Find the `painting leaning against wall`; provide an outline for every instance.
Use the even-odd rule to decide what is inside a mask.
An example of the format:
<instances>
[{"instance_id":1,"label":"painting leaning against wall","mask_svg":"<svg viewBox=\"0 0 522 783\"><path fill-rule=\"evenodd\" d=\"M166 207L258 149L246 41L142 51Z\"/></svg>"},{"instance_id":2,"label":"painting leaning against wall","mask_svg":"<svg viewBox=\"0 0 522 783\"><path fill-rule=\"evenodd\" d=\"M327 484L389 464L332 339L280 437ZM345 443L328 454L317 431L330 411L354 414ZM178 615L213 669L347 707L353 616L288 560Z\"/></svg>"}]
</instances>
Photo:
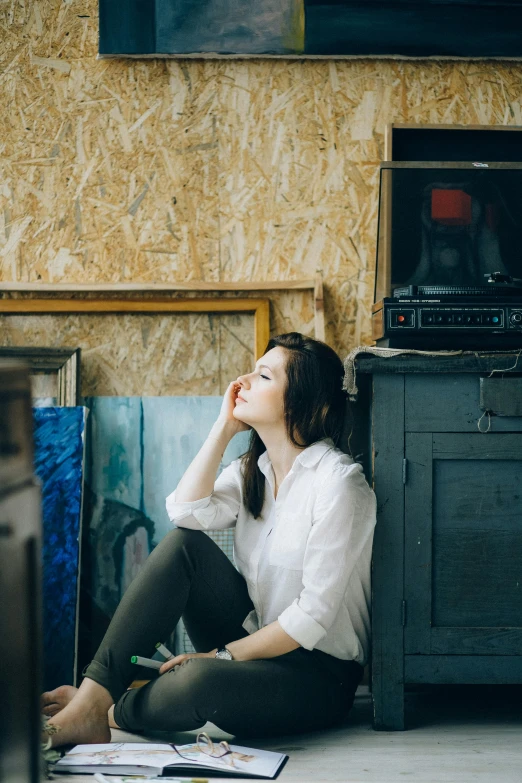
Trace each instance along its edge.
<instances>
[{"instance_id":1,"label":"painting leaning against wall","mask_svg":"<svg viewBox=\"0 0 522 783\"><path fill-rule=\"evenodd\" d=\"M43 688L48 691L62 684L76 685L77 667L78 591L80 560L80 532L84 457L85 407L44 407L33 409L35 471L41 483L42 501L43 541Z\"/></svg>"},{"instance_id":2,"label":"painting leaning against wall","mask_svg":"<svg viewBox=\"0 0 522 783\"><path fill-rule=\"evenodd\" d=\"M165 500L177 485L186 469L199 450L219 413L223 397L215 396L173 397L88 397L83 400L90 412L87 422L81 593L79 659L82 668L91 660L127 587L138 573L151 551L173 527L167 515ZM245 452L248 446L248 432L235 435L225 452L217 474L233 460ZM169 641L178 653L193 650L182 623L173 630ZM209 534L233 561L233 530Z\"/></svg>"}]
</instances>

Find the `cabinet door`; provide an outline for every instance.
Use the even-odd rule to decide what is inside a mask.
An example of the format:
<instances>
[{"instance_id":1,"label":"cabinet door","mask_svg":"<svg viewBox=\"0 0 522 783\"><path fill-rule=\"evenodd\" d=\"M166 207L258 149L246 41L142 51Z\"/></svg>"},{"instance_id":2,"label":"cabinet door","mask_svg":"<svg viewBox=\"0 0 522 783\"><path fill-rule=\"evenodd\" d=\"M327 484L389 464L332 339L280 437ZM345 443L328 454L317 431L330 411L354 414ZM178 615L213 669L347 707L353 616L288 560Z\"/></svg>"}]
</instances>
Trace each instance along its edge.
<instances>
[{"instance_id":1,"label":"cabinet door","mask_svg":"<svg viewBox=\"0 0 522 783\"><path fill-rule=\"evenodd\" d=\"M410 654L519 655L522 648L522 434L406 433L405 528L405 652Z\"/></svg>"}]
</instances>

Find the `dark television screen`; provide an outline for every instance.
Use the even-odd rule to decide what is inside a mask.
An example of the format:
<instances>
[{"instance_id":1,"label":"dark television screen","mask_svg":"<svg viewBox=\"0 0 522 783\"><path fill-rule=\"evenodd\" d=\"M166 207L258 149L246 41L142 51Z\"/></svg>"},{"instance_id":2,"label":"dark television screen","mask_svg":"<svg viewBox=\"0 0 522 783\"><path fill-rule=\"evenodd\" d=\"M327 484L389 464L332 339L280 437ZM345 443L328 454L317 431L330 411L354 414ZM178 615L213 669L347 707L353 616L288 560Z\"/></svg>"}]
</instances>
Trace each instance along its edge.
<instances>
[{"instance_id":1,"label":"dark television screen","mask_svg":"<svg viewBox=\"0 0 522 783\"><path fill-rule=\"evenodd\" d=\"M496 168L490 163L487 169L467 163L465 168L422 168L422 163L412 167L382 171L381 198L380 241L377 274L380 278L377 288L383 285L383 276L387 277L386 296L390 296L396 288L410 285L475 287L488 285L488 277L492 272L515 278L522 278L522 167L507 168L505 163ZM382 203L388 203L388 226L383 225Z\"/></svg>"}]
</instances>

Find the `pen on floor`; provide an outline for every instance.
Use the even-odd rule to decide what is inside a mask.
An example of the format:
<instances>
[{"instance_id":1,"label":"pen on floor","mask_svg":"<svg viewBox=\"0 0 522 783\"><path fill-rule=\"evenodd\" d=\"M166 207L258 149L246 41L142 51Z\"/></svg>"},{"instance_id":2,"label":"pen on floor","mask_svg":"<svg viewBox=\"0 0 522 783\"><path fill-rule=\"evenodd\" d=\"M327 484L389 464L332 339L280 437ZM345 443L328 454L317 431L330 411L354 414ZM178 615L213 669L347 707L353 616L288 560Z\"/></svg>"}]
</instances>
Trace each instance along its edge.
<instances>
[{"instance_id":1,"label":"pen on floor","mask_svg":"<svg viewBox=\"0 0 522 783\"><path fill-rule=\"evenodd\" d=\"M149 668L156 669L160 669L164 662L159 661L152 659L147 658L140 656L132 656L130 661L134 664L140 665Z\"/></svg>"},{"instance_id":2,"label":"pen on floor","mask_svg":"<svg viewBox=\"0 0 522 783\"><path fill-rule=\"evenodd\" d=\"M155 780L167 783L209 783L209 779L197 778L182 778L178 779L172 778L163 777L157 778Z\"/></svg>"},{"instance_id":3,"label":"pen on floor","mask_svg":"<svg viewBox=\"0 0 522 783\"><path fill-rule=\"evenodd\" d=\"M170 660L175 657L173 653L170 652L166 646L161 643L157 643L156 646L156 650L168 660Z\"/></svg>"},{"instance_id":4,"label":"pen on floor","mask_svg":"<svg viewBox=\"0 0 522 783\"><path fill-rule=\"evenodd\" d=\"M209 783L209 779L197 778L175 778L161 777L153 779L154 780L159 781L167 783Z\"/></svg>"},{"instance_id":5,"label":"pen on floor","mask_svg":"<svg viewBox=\"0 0 522 783\"><path fill-rule=\"evenodd\" d=\"M162 777L150 779L148 780L157 781L163 783L209 783L209 779L199 778L178 778Z\"/></svg>"},{"instance_id":6,"label":"pen on floor","mask_svg":"<svg viewBox=\"0 0 522 783\"><path fill-rule=\"evenodd\" d=\"M127 775L129 776L124 776L118 779L125 783L136 780L146 780L150 783L155 783L156 780L159 783L210 783L209 779L199 778L185 778L159 777L149 777L142 775ZM108 783L114 783L106 778L103 779ZM100 780L100 783L104 782Z\"/></svg>"}]
</instances>

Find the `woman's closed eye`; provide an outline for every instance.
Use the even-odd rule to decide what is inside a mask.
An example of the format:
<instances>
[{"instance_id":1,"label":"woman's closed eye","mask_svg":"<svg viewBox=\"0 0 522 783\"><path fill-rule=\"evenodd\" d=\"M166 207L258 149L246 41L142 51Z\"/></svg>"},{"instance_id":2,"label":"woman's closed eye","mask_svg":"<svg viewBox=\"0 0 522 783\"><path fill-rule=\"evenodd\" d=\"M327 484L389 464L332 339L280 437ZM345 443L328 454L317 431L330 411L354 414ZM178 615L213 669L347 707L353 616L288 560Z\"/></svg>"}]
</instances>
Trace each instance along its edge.
<instances>
[{"instance_id":1,"label":"woman's closed eye","mask_svg":"<svg viewBox=\"0 0 522 783\"><path fill-rule=\"evenodd\" d=\"M269 380L271 379L267 376L262 374L260 374L261 377L266 379Z\"/></svg>"}]
</instances>

